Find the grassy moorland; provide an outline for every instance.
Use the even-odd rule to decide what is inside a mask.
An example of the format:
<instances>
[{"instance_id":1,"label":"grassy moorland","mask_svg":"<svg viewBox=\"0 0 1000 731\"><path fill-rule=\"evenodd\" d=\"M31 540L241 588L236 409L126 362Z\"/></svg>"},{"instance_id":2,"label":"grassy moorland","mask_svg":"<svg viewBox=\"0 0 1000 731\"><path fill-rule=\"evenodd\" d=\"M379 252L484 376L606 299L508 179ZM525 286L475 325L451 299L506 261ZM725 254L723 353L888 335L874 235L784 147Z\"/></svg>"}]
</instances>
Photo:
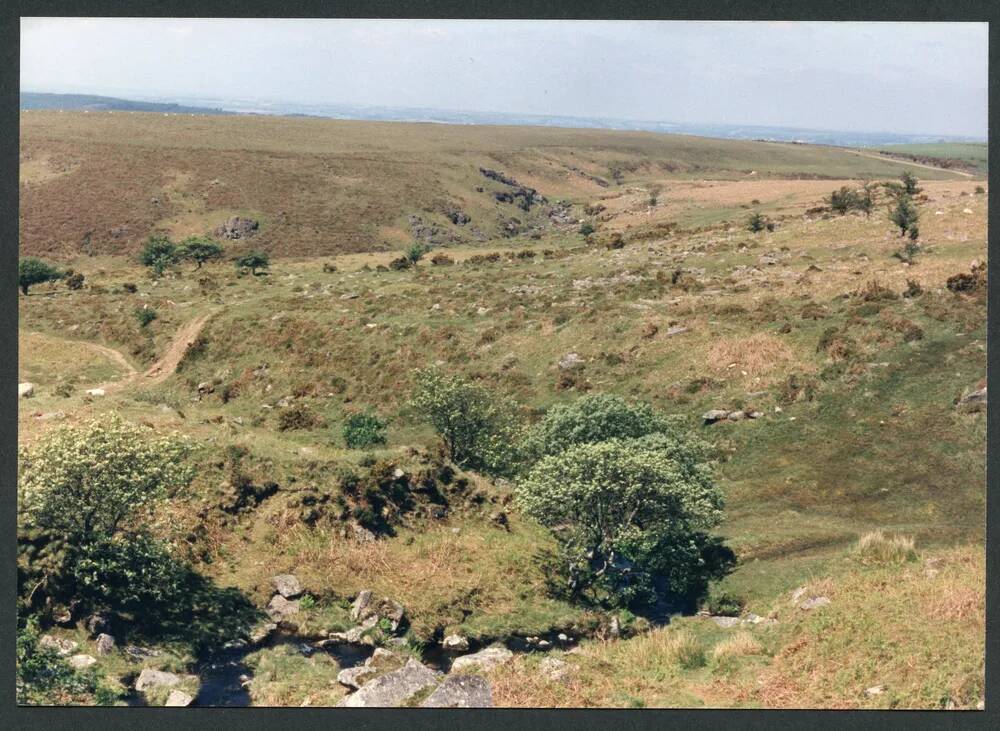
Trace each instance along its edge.
<instances>
[{"instance_id":1,"label":"grassy moorland","mask_svg":"<svg viewBox=\"0 0 1000 731\"><path fill-rule=\"evenodd\" d=\"M543 653L528 653L489 673L497 705L972 707L982 698L985 415L955 410L954 401L985 377L985 289L954 293L945 282L986 255L986 194L975 191L984 180L821 148L617 132L117 114L32 113L22 115L22 250L83 272L87 285L71 291L61 282L36 286L20 301L20 380L36 384L19 411L20 442L29 447L54 428L110 413L192 438L196 479L157 510L151 525L218 587L235 589L262 608L271 596L270 576L293 572L314 598L295 621L304 639L348 629L350 600L365 588L405 605L413 653L457 632L477 644L562 632L582 642L551 654L571 666L563 680L548 677ZM624 638L608 636L608 613L551 595L538 554L554 546L552 535L513 506L511 482L442 464L436 435L408 406L416 369L434 364L517 400L529 421L584 394L613 393L650 403L708 441L726 504L720 532L739 557L738 567L711 591L740 597L744 611L778 621L724 628L701 616L678 617L662 628L623 613ZM229 262L179 268L153 280L132 256L149 233L204 234L236 213L261 220L259 234L227 244L227 256L252 246L272 253L269 274L241 275ZM251 701L261 704L336 704L343 696L336 658L284 643L247 654ZM904 247L882 196L870 216L831 213L822 199L839 186L892 178L908 168L919 175L920 250L909 263L893 256ZM860 536L876 530L914 538L916 551L902 560L868 561L854 549ZM350 415L370 410L389 423L386 444L363 450L346 446L341 427ZM432 250L415 268L387 268L411 239L410 214L438 227ZM525 212L488 194L504 187L480 173L479 166L500 171L549 199ZM385 511L386 529L375 542L358 541L344 516L375 506ZM178 669L196 666L189 644L136 635L165 651L144 664ZM96 664L108 683L128 687L132 676L118 653ZM760 411L760 418L704 425L701 416L710 409ZM798 586L831 602L811 612L790 602ZM765 213L776 227L753 234L743 225L752 211ZM443 213L457 206L473 220L453 225ZM499 233L512 216L526 226L513 236ZM235 487L275 487L251 500ZM566 201L567 221L548 214L557 201ZM582 361L571 371L557 365L570 352ZM153 308L157 318L142 326L134 313ZM85 632L54 629L87 644Z\"/></svg>"}]
</instances>

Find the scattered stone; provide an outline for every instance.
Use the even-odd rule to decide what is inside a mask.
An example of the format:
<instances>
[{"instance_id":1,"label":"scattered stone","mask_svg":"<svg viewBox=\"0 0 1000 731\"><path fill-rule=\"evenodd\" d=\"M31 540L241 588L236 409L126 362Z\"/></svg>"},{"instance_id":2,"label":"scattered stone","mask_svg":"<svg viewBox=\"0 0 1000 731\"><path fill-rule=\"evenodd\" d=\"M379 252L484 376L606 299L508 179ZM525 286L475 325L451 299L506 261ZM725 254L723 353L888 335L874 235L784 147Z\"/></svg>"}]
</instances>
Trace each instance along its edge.
<instances>
[{"instance_id":1,"label":"scattered stone","mask_svg":"<svg viewBox=\"0 0 1000 731\"><path fill-rule=\"evenodd\" d=\"M807 591L807 587L800 587L793 591L791 598L791 601L793 604L798 603L799 599L804 596Z\"/></svg>"},{"instance_id":2,"label":"scattered stone","mask_svg":"<svg viewBox=\"0 0 1000 731\"><path fill-rule=\"evenodd\" d=\"M347 696L338 703L338 707L397 707L413 696L427 688L437 684L437 675L430 669L412 658L400 669L386 674L369 681L356 692Z\"/></svg>"},{"instance_id":3,"label":"scattered stone","mask_svg":"<svg viewBox=\"0 0 1000 731\"><path fill-rule=\"evenodd\" d=\"M38 643L40 647L48 648L54 650L61 656L67 656L73 653L80 646L76 641L56 637L52 635L43 635L40 639Z\"/></svg>"},{"instance_id":4,"label":"scattered stone","mask_svg":"<svg viewBox=\"0 0 1000 731\"><path fill-rule=\"evenodd\" d=\"M427 708L489 708L493 706L491 686L485 678L475 675L459 675L447 677L419 706Z\"/></svg>"},{"instance_id":5,"label":"scattered stone","mask_svg":"<svg viewBox=\"0 0 1000 731\"><path fill-rule=\"evenodd\" d=\"M806 610L810 610L831 604L830 599L824 596L817 597L811 598L805 601L800 605L800 609Z\"/></svg>"},{"instance_id":6,"label":"scattered stone","mask_svg":"<svg viewBox=\"0 0 1000 731\"><path fill-rule=\"evenodd\" d=\"M115 640L110 634L102 633L96 637L96 650L99 655L108 655L112 653L115 647Z\"/></svg>"},{"instance_id":7,"label":"scattered stone","mask_svg":"<svg viewBox=\"0 0 1000 731\"><path fill-rule=\"evenodd\" d=\"M361 525L357 523L351 523L350 526L354 539L360 543L371 543L377 540L374 533Z\"/></svg>"},{"instance_id":8,"label":"scattered stone","mask_svg":"<svg viewBox=\"0 0 1000 731\"><path fill-rule=\"evenodd\" d=\"M76 669L81 670L96 664L97 659L90 655L84 654L77 654L71 656L68 661L69 665Z\"/></svg>"},{"instance_id":9,"label":"scattered stone","mask_svg":"<svg viewBox=\"0 0 1000 731\"><path fill-rule=\"evenodd\" d=\"M543 677L551 681L562 682L567 681L574 667L563 660L553 657L545 657L539 664L538 668Z\"/></svg>"},{"instance_id":10,"label":"scattered stone","mask_svg":"<svg viewBox=\"0 0 1000 731\"><path fill-rule=\"evenodd\" d=\"M350 617L352 621L359 621L365 619L373 613L374 597L373 591L369 590L362 590L356 598L352 606Z\"/></svg>"},{"instance_id":11,"label":"scattered stone","mask_svg":"<svg viewBox=\"0 0 1000 731\"><path fill-rule=\"evenodd\" d=\"M705 425L715 423L719 421L727 419L729 415L729 411L716 409L714 410L709 410L702 415Z\"/></svg>"},{"instance_id":12,"label":"scattered stone","mask_svg":"<svg viewBox=\"0 0 1000 731\"><path fill-rule=\"evenodd\" d=\"M86 390L86 394L90 396L102 397L106 395L105 389L97 388Z\"/></svg>"},{"instance_id":13,"label":"scattered stone","mask_svg":"<svg viewBox=\"0 0 1000 731\"><path fill-rule=\"evenodd\" d=\"M214 385L210 382L206 381L198 384L197 389L198 394L209 394L214 392Z\"/></svg>"},{"instance_id":14,"label":"scattered stone","mask_svg":"<svg viewBox=\"0 0 1000 731\"><path fill-rule=\"evenodd\" d=\"M275 622L280 622L299 612L299 600L290 601L278 593L270 601L265 610L268 616Z\"/></svg>"},{"instance_id":15,"label":"scattered stone","mask_svg":"<svg viewBox=\"0 0 1000 731\"><path fill-rule=\"evenodd\" d=\"M92 637L109 632L111 627L109 616L103 613L95 613L84 619L84 627Z\"/></svg>"},{"instance_id":16,"label":"scattered stone","mask_svg":"<svg viewBox=\"0 0 1000 731\"><path fill-rule=\"evenodd\" d=\"M180 676L173 673L148 668L146 668L141 671L135 684L135 689L141 693L148 689L159 687L170 687L178 684L183 680Z\"/></svg>"},{"instance_id":17,"label":"scattered stone","mask_svg":"<svg viewBox=\"0 0 1000 731\"><path fill-rule=\"evenodd\" d=\"M710 619L718 626L722 628L731 628L741 623L739 617L723 616L711 616Z\"/></svg>"},{"instance_id":18,"label":"scattered stone","mask_svg":"<svg viewBox=\"0 0 1000 731\"><path fill-rule=\"evenodd\" d=\"M689 328L681 326L676 326L668 328L666 332L666 337L671 337L682 334L688 332Z\"/></svg>"},{"instance_id":19,"label":"scattered stone","mask_svg":"<svg viewBox=\"0 0 1000 731\"><path fill-rule=\"evenodd\" d=\"M150 658L159 656L161 652L149 648L145 648L133 645L126 646L124 651L128 659L134 662L140 662Z\"/></svg>"},{"instance_id":20,"label":"scattered stone","mask_svg":"<svg viewBox=\"0 0 1000 731\"><path fill-rule=\"evenodd\" d=\"M18 398L30 398L34 395L34 391L35 385L29 382L23 383L18 383Z\"/></svg>"},{"instance_id":21,"label":"scattered stone","mask_svg":"<svg viewBox=\"0 0 1000 731\"><path fill-rule=\"evenodd\" d=\"M457 673L463 670L477 670L484 671L507 662L513 658L513 653L502 645L494 644L476 653L459 657L452 663L451 672Z\"/></svg>"},{"instance_id":22,"label":"scattered stone","mask_svg":"<svg viewBox=\"0 0 1000 731\"><path fill-rule=\"evenodd\" d=\"M302 594L302 589L299 581L296 576L289 574L283 574L272 577L271 583L277 593L287 599L294 599Z\"/></svg>"},{"instance_id":23,"label":"scattered stone","mask_svg":"<svg viewBox=\"0 0 1000 731\"><path fill-rule=\"evenodd\" d=\"M985 411L987 404L987 386L985 384L980 388L974 388L967 391L956 401L956 408L960 411L967 413L973 413Z\"/></svg>"},{"instance_id":24,"label":"scattered stone","mask_svg":"<svg viewBox=\"0 0 1000 731\"><path fill-rule=\"evenodd\" d=\"M353 644L363 643L372 644L372 638L366 634L377 625L378 619L376 615L371 615L364 620L361 624L347 631L344 635L346 642Z\"/></svg>"},{"instance_id":25,"label":"scattered stone","mask_svg":"<svg viewBox=\"0 0 1000 731\"><path fill-rule=\"evenodd\" d=\"M460 635L452 634L444 638L442 642L442 647L446 650L463 652L468 651L469 647L468 639Z\"/></svg>"},{"instance_id":26,"label":"scattered stone","mask_svg":"<svg viewBox=\"0 0 1000 731\"><path fill-rule=\"evenodd\" d=\"M881 694L885 692L885 687L882 685L877 685L867 688L865 691L865 695L869 697L873 697Z\"/></svg>"},{"instance_id":27,"label":"scattered stone","mask_svg":"<svg viewBox=\"0 0 1000 731\"><path fill-rule=\"evenodd\" d=\"M180 690L174 689L169 694L164 704L165 707L185 707L190 706L194 699L192 696Z\"/></svg>"},{"instance_id":28,"label":"scattered stone","mask_svg":"<svg viewBox=\"0 0 1000 731\"><path fill-rule=\"evenodd\" d=\"M585 363L584 359L576 352L570 352L565 355L559 360L558 364L559 370L568 371L577 370L583 367Z\"/></svg>"}]
</instances>

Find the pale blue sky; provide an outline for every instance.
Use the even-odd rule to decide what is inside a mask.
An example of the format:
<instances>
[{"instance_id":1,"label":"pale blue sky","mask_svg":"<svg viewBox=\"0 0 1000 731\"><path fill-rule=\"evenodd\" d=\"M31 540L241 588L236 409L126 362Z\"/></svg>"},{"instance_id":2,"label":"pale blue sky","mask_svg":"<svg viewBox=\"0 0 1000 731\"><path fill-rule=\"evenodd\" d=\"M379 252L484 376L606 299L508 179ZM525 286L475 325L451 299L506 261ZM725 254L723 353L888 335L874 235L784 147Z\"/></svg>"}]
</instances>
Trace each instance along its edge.
<instances>
[{"instance_id":1,"label":"pale blue sky","mask_svg":"<svg viewBox=\"0 0 1000 731\"><path fill-rule=\"evenodd\" d=\"M22 90L122 95L251 98L299 102L605 117L641 120L782 126L842 130L986 136L987 122L987 25L983 23L872 23L724 22L299 20L263 19L65 19L22 19L21 84Z\"/></svg>"}]
</instances>

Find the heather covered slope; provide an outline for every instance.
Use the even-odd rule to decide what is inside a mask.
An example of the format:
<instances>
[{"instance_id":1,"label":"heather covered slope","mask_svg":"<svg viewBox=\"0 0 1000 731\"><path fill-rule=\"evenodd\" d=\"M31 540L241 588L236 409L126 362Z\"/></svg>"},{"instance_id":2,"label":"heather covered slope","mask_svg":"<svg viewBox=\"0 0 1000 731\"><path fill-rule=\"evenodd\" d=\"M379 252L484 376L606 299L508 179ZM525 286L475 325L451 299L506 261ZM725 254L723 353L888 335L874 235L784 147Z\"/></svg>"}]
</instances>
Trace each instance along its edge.
<instances>
[{"instance_id":1,"label":"heather covered slope","mask_svg":"<svg viewBox=\"0 0 1000 731\"><path fill-rule=\"evenodd\" d=\"M718 213L741 214L739 207L688 194L705 180L751 181L780 178L828 180L895 177L912 165L828 147L616 131L359 122L316 119L111 112L30 111L21 113L21 248L26 253L68 257L84 254L126 254L136 252L150 231L159 229L177 237L208 233L233 216L245 216L261 222L255 245L277 255L318 256L398 248L412 237L430 237L435 243L480 245L498 237L558 232L561 222L583 217L582 204L604 197L617 199L638 187L660 186L666 206L651 218L695 228L721 218ZM534 188L546 199L524 211L521 198L497 201L495 194L513 191L511 187L482 175L479 168L499 171L522 187ZM759 199L766 208L788 206L795 191L763 189L738 203ZM921 177L958 181L960 173L922 169ZM575 204L564 210L559 201Z\"/></svg>"}]
</instances>

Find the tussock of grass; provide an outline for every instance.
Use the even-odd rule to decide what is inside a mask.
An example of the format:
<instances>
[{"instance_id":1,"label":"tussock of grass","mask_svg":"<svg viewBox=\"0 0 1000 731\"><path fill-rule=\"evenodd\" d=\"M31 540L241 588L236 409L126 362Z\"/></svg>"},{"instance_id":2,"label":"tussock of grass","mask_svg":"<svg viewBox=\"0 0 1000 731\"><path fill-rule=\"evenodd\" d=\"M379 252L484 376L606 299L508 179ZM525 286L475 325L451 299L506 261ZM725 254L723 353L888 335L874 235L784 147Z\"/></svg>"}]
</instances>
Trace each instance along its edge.
<instances>
[{"instance_id":1,"label":"tussock of grass","mask_svg":"<svg viewBox=\"0 0 1000 731\"><path fill-rule=\"evenodd\" d=\"M712 649L712 658L720 664L732 658L744 656L761 654L763 649L759 641L749 632L740 632L735 635L720 642Z\"/></svg>"},{"instance_id":2,"label":"tussock of grass","mask_svg":"<svg viewBox=\"0 0 1000 731\"><path fill-rule=\"evenodd\" d=\"M708 350L708 366L717 373L736 372L741 375L745 370L747 376L753 377L764 376L776 370L786 370L788 366L800 362L794 351L779 338L767 333L755 333L745 337L735 337L719 338Z\"/></svg>"},{"instance_id":3,"label":"tussock of grass","mask_svg":"<svg viewBox=\"0 0 1000 731\"><path fill-rule=\"evenodd\" d=\"M887 535L879 530L864 534L858 541L855 551L862 562L866 564L884 564L903 563L916 560L917 553L914 547L914 540L913 536L893 535Z\"/></svg>"}]
</instances>

